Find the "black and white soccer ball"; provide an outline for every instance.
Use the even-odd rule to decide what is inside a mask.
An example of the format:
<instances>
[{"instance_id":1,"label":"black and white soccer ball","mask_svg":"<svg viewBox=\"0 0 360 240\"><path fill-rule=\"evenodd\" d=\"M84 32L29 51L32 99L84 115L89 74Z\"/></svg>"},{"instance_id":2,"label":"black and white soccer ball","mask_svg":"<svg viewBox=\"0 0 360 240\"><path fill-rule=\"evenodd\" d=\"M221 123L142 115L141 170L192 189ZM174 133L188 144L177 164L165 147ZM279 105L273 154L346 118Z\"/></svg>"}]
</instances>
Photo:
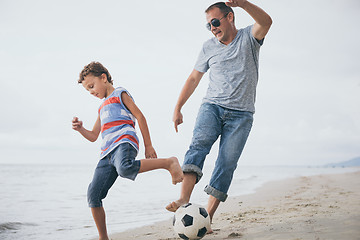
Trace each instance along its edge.
<instances>
[{"instance_id":1,"label":"black and white soccer ball","mask_svg":"<svg viewBox=\"0 0 360 240\"><path fill-rule=\"evenodd\" d=\"M196 204L189 203L179 207L175 213L173 220L173 226L175 231L180 238L188 240L194 240L203 238L206 234L210 227L210 217L208 213L205 208L201 206Z\"/></svg>"}]
</instances>

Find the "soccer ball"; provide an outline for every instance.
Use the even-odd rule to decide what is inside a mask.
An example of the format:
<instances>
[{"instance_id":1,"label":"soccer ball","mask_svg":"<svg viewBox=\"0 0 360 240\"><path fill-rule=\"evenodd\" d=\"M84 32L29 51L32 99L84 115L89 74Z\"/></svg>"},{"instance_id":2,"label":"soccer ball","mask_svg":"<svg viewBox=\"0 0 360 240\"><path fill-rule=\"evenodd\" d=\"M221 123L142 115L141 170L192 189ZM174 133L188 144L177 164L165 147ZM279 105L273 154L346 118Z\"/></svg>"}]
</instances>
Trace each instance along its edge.
<instances>
[{"instance_id":1,"label":"soccer ball","mask_svg":"<svg viewBox=\"0 0 360 240\"><path fill-rule=\"evenodd\" d=\"M210 217L208 213L205 208L201 206L196 204L189 203L179 207L175 213L173 220L173 226L176 233L178 234L180 238L188 240L194 240L203 238L207 232L210 228Z\"/></svg>"}]
</instances>

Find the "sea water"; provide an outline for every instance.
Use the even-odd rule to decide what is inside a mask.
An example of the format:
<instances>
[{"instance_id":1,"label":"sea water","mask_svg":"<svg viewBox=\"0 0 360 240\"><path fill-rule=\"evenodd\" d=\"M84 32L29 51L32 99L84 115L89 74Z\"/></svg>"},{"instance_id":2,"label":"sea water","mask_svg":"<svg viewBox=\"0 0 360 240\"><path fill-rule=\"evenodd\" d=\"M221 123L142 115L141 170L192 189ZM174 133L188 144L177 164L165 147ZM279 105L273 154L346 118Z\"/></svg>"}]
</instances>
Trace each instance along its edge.
<instances>
[{"instance_id":1,"label":"sea water","mask_svg":"<svg viewBox=\"0 0 360 240\"><path fill-rule=\"evenodd\" d=\"M70 239L87 240L96 238L97 231L87 204L86 195L88 185L91 180L95 166L89 165L0 165L0 240L16 239L37 240L48 239L57 240ZM110 234L141 226L148 225L155 222L172 218L172 213L166 211L165 206L170 202L178 198L181 187L172 185L170 176L164 169L138 175L136 182L119 178L110 190L104 204L107 216L108 230ZM301 176L307 176L320 174L339 173L357 170L350 168L291 167L259 167L239 166L235 173L232 185L229 191L229 196L235 196L252 193L263 184L269 181ZM195 187L191 201L206 206L207 196L203 191L204 186L209 182L213 165L209 165L204 170L204 177Z\"/></svg>"}]
</instances>

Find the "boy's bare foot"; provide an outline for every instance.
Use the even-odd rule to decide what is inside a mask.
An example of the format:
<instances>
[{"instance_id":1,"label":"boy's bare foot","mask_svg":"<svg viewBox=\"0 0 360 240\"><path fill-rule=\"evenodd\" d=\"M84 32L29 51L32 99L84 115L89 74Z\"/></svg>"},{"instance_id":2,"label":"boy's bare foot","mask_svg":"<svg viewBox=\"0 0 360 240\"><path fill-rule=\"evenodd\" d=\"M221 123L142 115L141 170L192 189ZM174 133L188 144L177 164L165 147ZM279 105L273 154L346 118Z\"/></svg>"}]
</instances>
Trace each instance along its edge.
<instances>
[{"instance_id":1,"label":"boy's bare foot","mask_svg":"<svg viewBox=\"0 0 360 240\"><path fill-rule=\"evenodd\" d=\"M172 177L172 183L175 185L180 182L182 182L184 175L180 165L177 158L176 157L173 157L169 158L171 162L169 167L169 171Z\"/></svg>"},{"instance_id":2,"label":"boy's bare foot","mask_svg":"<svg viewBox=\"0 0 360 240\"><path fill-rule=\"evenodd\" d=\"M181 206L189 202L183 200L179 199L179 200L172 202L166 206L166 209L171 212L176 212L177 209Z\"/></svg>"}]
</instances>

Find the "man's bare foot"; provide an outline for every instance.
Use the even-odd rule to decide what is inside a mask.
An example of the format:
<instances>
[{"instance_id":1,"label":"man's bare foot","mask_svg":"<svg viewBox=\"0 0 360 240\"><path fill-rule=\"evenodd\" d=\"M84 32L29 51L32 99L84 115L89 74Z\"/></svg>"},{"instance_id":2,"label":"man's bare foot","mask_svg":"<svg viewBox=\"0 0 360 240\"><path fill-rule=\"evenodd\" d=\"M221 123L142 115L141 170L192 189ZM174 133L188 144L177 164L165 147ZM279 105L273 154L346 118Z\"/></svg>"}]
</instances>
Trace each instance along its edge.
<instances>
[{"instance_id":1,"label":"man's bare foot","mask_svg":"<svg viewBox=\"0 0 360 240\"><path fill-rule=\"evenodd\" d=\"M210 228L208 229L206 234L213 234L214 232L212 229L211 224L212 226L212 216L210 216ZM216 231L216 230L215 229L215 231Z\"/></svg>"},{"instance_id":2,"label":"man's bare foot","mask_svg":"<svg viewBox=\"0 0 360 240\"><path fill-rule=\"evenodd\" d=\"M167 210L171 212L176 212L177 209L181 206L189 202L185 201L184 201L180 199L179 200L172 202L168 205L166 207Z\"/></svg>"},{"instance_id":3,"label":"man's bare foot","mask_svg":"<svg viewBox=\"0 0 360 240\"><path fill-rule=\"evenodd\" d=\"M170 173L172 177L172 183L175 185L180 182L182 182L184 175L180 165L177 158L176 157L172 157L170 158L169 158L171 162L168 170L169 170Z\"/></svg>"}]
</instances>

